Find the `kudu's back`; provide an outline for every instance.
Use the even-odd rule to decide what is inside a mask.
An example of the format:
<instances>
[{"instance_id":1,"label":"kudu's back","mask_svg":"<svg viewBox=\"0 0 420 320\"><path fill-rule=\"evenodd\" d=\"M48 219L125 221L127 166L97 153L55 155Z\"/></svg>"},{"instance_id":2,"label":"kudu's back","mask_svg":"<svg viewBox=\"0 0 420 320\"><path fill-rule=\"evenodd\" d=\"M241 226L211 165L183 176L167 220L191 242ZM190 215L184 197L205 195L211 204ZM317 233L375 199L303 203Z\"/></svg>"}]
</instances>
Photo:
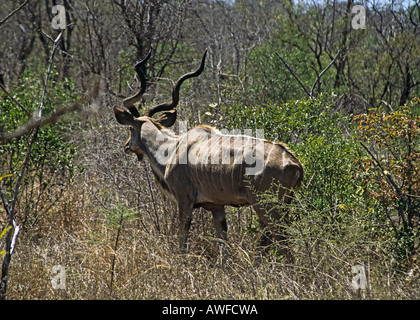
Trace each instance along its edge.
<instances>
[{"instance_id":1,"label":"kudu's back","mask_svg":"<svg viewBox=\"0 0 420 320\"><path fill-rule=\"evenodd\" d=\"M193 129L180 138L177 149L174 153L172 160L168 163L165 174L165 178L171 185L175 185L173 192L185 191L187 188L197 207L202 206L206 207L212 204L237 206L252 205L256 203L256 195L261 192L265 192L271 188L277 192L279 197L289 198L291 190L299 187L303 177L303 167L296 157L282 144L248 136L225 134L211 127L203 126Z\"/></svg>"}]
</instances>

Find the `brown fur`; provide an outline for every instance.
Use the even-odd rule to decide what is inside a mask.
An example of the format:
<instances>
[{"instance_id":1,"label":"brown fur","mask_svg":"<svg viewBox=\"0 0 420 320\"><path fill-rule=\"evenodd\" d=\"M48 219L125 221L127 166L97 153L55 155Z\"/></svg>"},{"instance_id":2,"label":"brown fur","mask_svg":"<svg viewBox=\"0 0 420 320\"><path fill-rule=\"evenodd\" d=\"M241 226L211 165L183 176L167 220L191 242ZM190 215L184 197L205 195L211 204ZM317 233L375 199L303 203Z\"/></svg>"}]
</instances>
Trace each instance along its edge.
<instances>
[{"instance_id":1,"label":"brown fur","mask_svg":"<svg viewBox=\"0 0 420 320\"><path fill-rule=\"evenodd\" d=\"M131 126L131 136L125 147L125 151L136 154L140 161L145 155L150 163L157 182L163 192L178 204L181 240L181 250L185 252L188 233L192 218L193 208L204 207L212 212L217 237L223 240L227 240L227 228L224 207L228 205L233 206L254 206L263 226L271 230L272 235L282 242L285 238L276 231L276 224L282 216L274 205L262 207L257 198L258 193L269 191L273 184L280 186L276 192L279 200L289 204L292 199L292 192L299 187L303 178L303 166L283 143L236 135L225 135L208 125L201 125L180 136L176 135L163 128L172 126L176 119L176 107L178 103L180 86L185 80L200 75L204 68L207 49L203 56L200 67L195 71L181 76L176 83L172 92L172 102L161 104L150 109L141 117L134 103L140 100L146 89L146 78L141 69L150 57L150 52L143 60L136 64L135 69L141 82L141 89L134 95L123 100L123 104L130 112L120 107L114 107L114 112L118 123ZM163 112L159 118L152 118L153 114ZM253 159L256 167L251 166ZM167 148L163 153L161 148ZM223 246L225 252L227 247ZM285 251L286 256L290 255Z\"/></svg>"},{"instance_id":2,"label":"brown fur","mask_svg":"<svg viewBox=\"0 0 420 320\"><path fill-rule=\"evenodd\" d=\"M126 145L126 151L139 155L146 155L150 163L158 184L163 192L178 204L179 216L181 227L181 245L182 251L186 249L187 236L192 217L193 208L201 207L210 210L213 214L217 237L225 241L227 232L224 206L246 206L253 205L262 223L262 227L267 227L278 240L285 240L284 236L274 229L276 223L283 215L277 211L275 206L259 205L257 197L258 193L270 190L273 183L282 187L276 192L280 202L290 203L292 199L292 192L299 187L303 178L303 166L292 152L282 143L247 137L242 138L251 146L263 143L264 162L263 171L254 175L246 175L245 171L248 165L244 162L234 164L234 155L242 150L236 150L232 143L237 136L224 135L214 128L204 125L194 128L183 135L178 136L166 130L152 118L146 117L135 118L121 110L115 109L116 116L119 122L132 126L131 136ZM166 163L159 163L158 156L158 151L162 143L155 140L158 134L164 135L168 140L168 145L173 145L173 152ZM220 161L223 147L228 155L228 163L210 163L215 151L219 145L211 145L212 142L220 144L219 159ZM204 161L194 164L189 161L192 154L199 156L203 155ZM182 163L182 156L187 156L188 163ZM290 255L285 251L286 256Z\"/></svg>"}]
</instances>

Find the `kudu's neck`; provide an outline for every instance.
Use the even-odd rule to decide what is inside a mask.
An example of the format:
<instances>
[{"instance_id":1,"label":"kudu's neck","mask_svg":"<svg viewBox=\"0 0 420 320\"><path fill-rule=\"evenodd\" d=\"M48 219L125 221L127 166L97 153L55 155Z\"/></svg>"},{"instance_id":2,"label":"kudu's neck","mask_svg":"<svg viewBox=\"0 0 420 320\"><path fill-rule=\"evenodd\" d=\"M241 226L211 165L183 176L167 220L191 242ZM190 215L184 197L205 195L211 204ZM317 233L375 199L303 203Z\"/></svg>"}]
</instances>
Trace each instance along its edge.
<instances>
[{"instance_id":1,"label":"kudu's neck","mask_svg":"<svg viewBox=\"0 0 420 320\"><path fill-rule=\"evenodd\" d=\"M149 120L142 125L141 132L141 139L143 147L143 151L149 160L153 170L155 174L162 178L164 174L166 165L171 159L174 154L179 137L169 131L165 129L159 128Z\"/></svg>"}]
</instances>

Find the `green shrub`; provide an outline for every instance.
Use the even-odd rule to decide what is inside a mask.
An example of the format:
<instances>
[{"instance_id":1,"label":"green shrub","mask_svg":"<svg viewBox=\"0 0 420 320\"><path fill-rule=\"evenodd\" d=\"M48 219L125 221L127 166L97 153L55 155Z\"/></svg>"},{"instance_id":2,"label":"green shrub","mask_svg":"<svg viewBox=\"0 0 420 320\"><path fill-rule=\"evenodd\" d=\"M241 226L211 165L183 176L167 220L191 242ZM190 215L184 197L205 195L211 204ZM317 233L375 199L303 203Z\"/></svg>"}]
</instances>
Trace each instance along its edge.
<instances>
[{"instance_id":1,"label":"green shrub","mask_svg":"<svg viewBox=\"0 0 420 320\"><path fill-rule=\"evenodd\" d=\"M312 270L307 276L329 281L334 275L350 272L350 266L370 261L375 264L375 272L379 277L382 272L389 273L389 260L412 257L418 245L418 217L413 210L418 214L419 160L418 119L413 116L407 108L402 108L391 115L376 114L359 116L365 121L363 128L357 128L351 117L334 110L334 95L321 95L318 99L298 100L286 102L278 105L252 106L240 104L226 108L225 123L229 129L238 128L264 129L265 138L286 142L290 148L304 165L305 173L303 184L294 201L288 208L290 220L286 227L290 245L296 254L297 264L306 270ZM377 146L384 167L394 175L399 184L404 186L403 193L407 198L412 209L402 206L401 202L364 150L359 142L362 138ZM260 194L260 201L274 203L278 201L269 194ZM407 222L411 216L411 228L405 228L401 214L401 209ZM314 276L315 269L328 278ZM277 203L278 209L283 210L283 204Z\"/></svg>"},{"instance_id":2,"label":"green shrub","mask_svg":"<svg viewBox=\"0 0 420 320\"><path fill-rule=\"evenodd\" d=\"M252 51L249 58L249 66L250 82L247 86L248 90L246 97L246 102L262 101L266 102L273 101L287 101L291 99L295 99L305 94L303 90L275 53L276 50L286 61L306 87L311 87L312 83L316 77L315 73L308 72L310 60L309 54L295 47L290 48L286 48L278 41L273 40L265 43Z\"/></svg>"},{"instance_id":3,"label":"green shrub","mask_svg":"<svg viewBox=\"0 0 420 320\"><path fill-rule=\"evenodd\" d=\"M226 108L227 115L224 123L229 129L238 128L263 129L265 139L282 141L289 145L290 149L295 152L305 168L305 175L307 183L306 196L310 197L315 207L323 209L353 203L353 198L357 187L351 182L355 176L352 172L353 162L357 154L356 142L350 137L346 135L346 128L349 124L350 117L342 115L334 109L334 96L321 95L318 99L297 100L284 103L279 105L269 104L265 106L248 106L240 104Z\"/></svg>"},{"instance_id":4,"label":"green shrub","mask_svg":"<svg viewBox=\"0 0 420 320\"><path fill-rule=\"evenodd\" d=\"M74 174L76 169L72 162L77 149L64 140L64 133L67 129L65 123L42 126L38 132L37 137L32 149L25 174L21 184L19 201L16 205L18 209L16 213L19 220L23 227L28 223L33 224L44 214L45 214L58 199ZM12 174L12 178L7 179L4 186L11 200L18 175L21 169L30 142L31 134L26 135L13 139L0 145L0 174ZM11 94L18 101L31 113L35 112L38 108L43 85L41 81L37 81L34 72L27 72L22 79L21 84ZM20 108L4 93L0 93L0 131L11 132L23 126L28 120L28 115ZM75 101L76 97L71 82L65 81L67 88L70 84L70 89L64 89L61 84L52 80L49 85L48 92L43 111L43 117L47 117L50 113ZM51 75L52 79L57 76L54 72Z\"/></svg>"}]
</instances>

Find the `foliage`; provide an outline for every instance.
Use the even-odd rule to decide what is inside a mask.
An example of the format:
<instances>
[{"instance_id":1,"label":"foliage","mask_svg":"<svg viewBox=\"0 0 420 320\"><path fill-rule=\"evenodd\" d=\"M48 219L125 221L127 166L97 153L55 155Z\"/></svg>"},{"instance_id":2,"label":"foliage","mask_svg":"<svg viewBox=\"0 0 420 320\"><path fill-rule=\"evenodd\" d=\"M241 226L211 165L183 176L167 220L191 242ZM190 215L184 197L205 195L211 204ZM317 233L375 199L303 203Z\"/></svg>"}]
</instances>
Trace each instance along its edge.
<instances>
[{"instance_id":1,"label":"foliage","mask_svg":"<svg viewBox=\"0 0 420 320\"><path fill-rule=\"evenodd\" d=\"M62 193L75 172L75 167L73 163L76 148L65 141L64 137L66 129L66 124L59 125L45 125L39 129L36 142L33 146L30 156L25 177L22 181L20 205L17 215L22 222L23 228L27 222L35 223L40 215L48 211ZM12 192L25 157L31 135L26 135L0 145L0 172L13 174L13 178L8 180L5 186L8 191ZM23 105L32 113L37 110L40 93L42 92L42 83L35 78L33 72L28 71L23 79L25 84L17 87L12 93L13 97ZM29 120L27 114L2 92L0 104L0 118L1 130L8 132L15 130ZM52 98L46 100L43 114L46 116L54 110L73 101L76 97L74 90L62 88L63 83L54 82L49 89L49 94ZM66 86L71 83L65 81ZM52 76L57 76L56 72Z\"/></svg>"},{"instance_id":2,"label":"foliage","mask_svg":"<svg viewBox=\"0 0 420 320\"><path fill-rule=\"evenodd\" d=\"M388 115L379 112L353 117L358 120L358 128L351 118L334 110L336 95L322 95L317 99L291 101L277 105L253 106L239 104L226 109L226 125L230 128L255 128L264 129L265 138L287 142L304 165L305 171L305 181L291 209L291 226L288 232L295 241L295 245L301 244L306 251L316 243L319 250L326 250L330 241L357 247L362 243L370 243L380 250L383 255L400 259L412 257L416 251L415 245L418 241L418 218L414 218L419 208L419 149L420 144L418 132L419 117L412 114L409 107L402 107L393 113ZM358 139L374 143L383 165L394 177L408 202L405 206L370 157L363 155ZM260 202L276 203L271 194L261 194ZM283 211L282 204L276 204ZM418 103L414 100L411 107Z\"/></svg>"},{"instance_id":3,"label":"foliage","mask_svg":"<svg viewBox=\"0 0 420 320\"><path fill-rule=\"evenodd\" d=\"M419 224L420 201L419 197L420 191L420 137L419 133L420 117L412 112L419 103L418 97L408 104L388 114L379 110L374 110L370 113L355 116L353 120L358 124L358 136L371 147L374 156L383 169L383 172L371 155L366 155L356 160L361 170L357 177L360 185L360 192L368 193L370 197L369 210L372 216L368 226L379 236L392 239L392 246L398 260L407 261L415 252L415 248L418 244L418 239L420 235ZM390 179L396 182L394 186Z\"/></svg>"},{"instance_id":4,"label":"foliage","mask_svg":"<svg viewBox=\"0 0 420 320\"><path fill-rule=\"evenodd\" d=\"M298 48L294 47L285 47L279 40L273 40L263 44L257 48L253 50L249 57L249 72L252 76L247 84L246 95L247 103L262 102L260 101L268 102L273 101L277 102L286 101L302 97L305 93L275 53L276 50L287 62L298 76L305 86L309 88L316 77L313 73L308 73L308 68L309 56L307 52L302 51Z\"/></svg>"},{"instance_id":5,"label":"foliage","mask_svg":"<svg viewBox=\"0 0 420 320\"><path fill-rule=\"evenodd\" d=\"M82 0L75 3L65 2L67 25L54 61L43 114L47 116L86 93L91 97L96 114L86 107L79 120L40 127L21 186L16 209L17 221L24 229L19 240L19 253L11 267L10 298L137 298L284 299L355 298L351 285L351 266L365 263L369 281L368 298L419 298L418 280L410 289L405 273L418 252L419 168L418 99L398 108L420 94L420 52L419 3L394 0L387 3L366 1L367 29L352 29L352 1L285 1L271 0L212 1L162 0L97 2ZM211 217L204 209L195 211L192 227L191 255L177 255L178 232L176 206L160 195L147 163L139 164L135 158L123 155L121 145L126 137L126 128L119 128L112 113L112 107L138 88L133 64L153 49L146 70L149 86L143 100L154 104L168 100L174 79L193 69L205 48L209 49L205 72L198 78L183 84L178 119L236 129L263 129L266 139L285 141L305 166L305 180L289 210L290 222L286 230L296 260L294 264L283 264L277 253L265 256L261 266L253 266L254 249L259 226L251 208L234 208L229 215L229 249L232 254L232 265L222 271L215 262L218 253ZM31 1L0 24L0 38L8 45L0 46L0 80L30 112L36 111L43 88L44 67L50 56L50 35L62 30L51 30L53 1ZM8 200L12 196L29 142L29 134L0 146L0 176L11 175L11 179L0 182ZM28 116L4 94L0 92L0 131L13 131L27 122ZM340 54L315 89L317 99L309 99L275 53L279 52L308 89L340 49ZM50 285L51 267L55 264L65 265L68 272L68 290L53 290ZM0 6L5 15L17 9L16 1L4 0ZM272 194L261 194L260 200L285 209ZM84 168L84 174L73 184L76 164ZM358 140L366 144L384 169L362 148ZM0 219L1 230L6 226L4 215ZM390 185L389 177L395 180L398 189ZM349 114L366 113L351 120ZM383 105L392 113L376 108Z\"/></svg>"},{"instance_id":6,"label":"foliage","mask_svg":"<svg viewBox=\"0 0 420 320\"><path fill-rule=\"evenodd\" d=\"M131 208L127 208L127 206L119 203L114 207L110 208L103 208L102 213L104 218L104 222L110 226L116 228L120 227L123 222L123 221L128 220L126 221L135 220L139 220L140 218L135 210Z\"/></svg>"},{"instance_id":7,"label":"foliage","mask_svg":"<svg viewBox=\"0 0 420 320\"><path fill-rule=\"evenodd\" d=\"M279 104L269 104L265 106L245 106L241 104L227 108L225 124L230 128L256 128L264 130L265 139L282 141L290 145L291 149L297 153L305 168L305 175L311 187L307 192L314 199L314 203L319 207L332 207L339 203L352 202L347 196L354 192L354 188L347 183L351 178L352 159L355 155L355 142L345 134L345 128L350 118L334 110L334 103L335 95L322 95L317 99L297 100Z\"/></svg>"},{"instance_id":8,"label":"foliage","mask_svg":"<svg viewBox=\"0 0 420 320\"><path fill-rule=\"evenodd\" d=\"M394 1L380 8L374 4L366 10L369 28L355 30L350 23L354 15L349 12L354 4L350 1L333 2L327 1L311 5L304 1L293 3L285 2L277 12L274 29L261 44L252 51L247 62L248 75L250 79L249 102L263 101L267 103L271 101L278 103L304 95L302 89L275 55L275 51L279 52L288 63L306 87L310 87L318 75L340 50L338 58L321 80L321 92L346 92L352 101L351 108L357 112L364 111L369 107L377 107L384 101L395 107L405 104L411 98L419 95L420 55L418 4L401 8L394 6Z\"/></svg>"}]
</instances>

